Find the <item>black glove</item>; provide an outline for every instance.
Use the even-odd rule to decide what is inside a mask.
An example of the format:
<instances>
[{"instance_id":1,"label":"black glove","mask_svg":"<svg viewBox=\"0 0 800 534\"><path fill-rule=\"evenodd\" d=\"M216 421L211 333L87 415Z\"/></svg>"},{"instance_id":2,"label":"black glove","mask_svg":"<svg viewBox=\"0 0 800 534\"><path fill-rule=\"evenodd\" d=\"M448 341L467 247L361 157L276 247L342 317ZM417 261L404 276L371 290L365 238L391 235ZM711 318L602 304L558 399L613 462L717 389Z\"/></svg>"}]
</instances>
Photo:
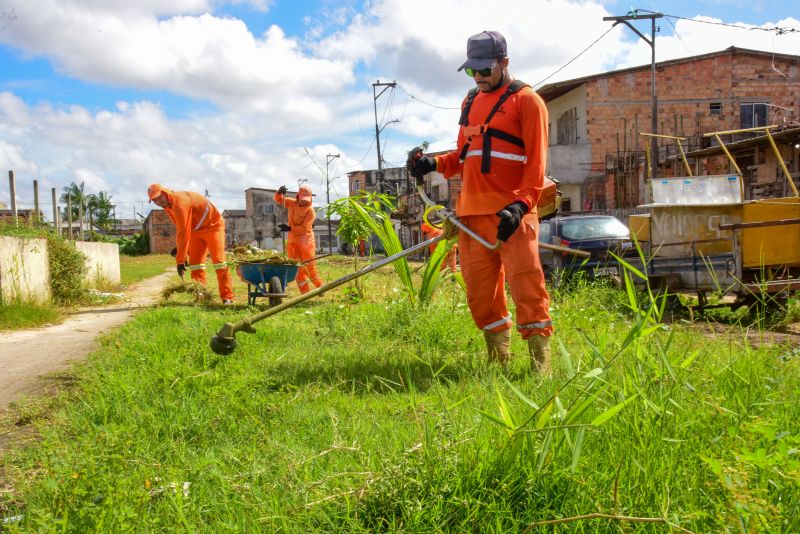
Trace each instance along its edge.
<instances>
[{"instance_id":1,"label":"black glove","mask_svg":"<svg viewBox=\"0 0 800 534\"><path fill-rule=\"evenodd\" d=\"M278 225L278 227L280 230L285 232L291 230L291 227L287 224L282 224Z\"/></svg>"},{"instance_id":2,"label":"black glove","mask_svg":"<svg viewBox=\"0 0 800 534\"><path fill-rule=\"evenodd\" d=\"M421 147L416 147L408 152L408 158L406 164L406 166L410 174L416 178L416 185L423 185L425 175L437 169L436 159L428 156L423 155L423 151Z\"/></svg>"},{"instance_id":3,"label":"black glove","mask_svg":"<svg viewBox=\"0 0 800 534\"><path fill-rule=\"evenodd\" d=\"M287 190L286 186L282 186L278 189L277 193L283 195L287 194Z\"/></svg>"},{"instance_id":4,"label":"black glove","mask_svg":"<svg viewBox=\"0 0 800 534\"><path fill-rule=\"evenodd\" d=\"M180 277L183 278L186 270L186 267L184 263L181 263L177 264L177 272Z\"/></svg>"},{"instance_id":5,"label":"black glove","mask_svg":"<svg viewBox=\"0 0 800 534\"><path fill-rule=\"evenodd\" d=\"M497 239L504 242L507 241L520 225L522 218L528 211L527 205L521 201L515 201L505 207L496 213L500 220L497 229Z\"/></svg>"},{"instance_id":6,"label":"black glove","mask_svg":"<svg viewBox=\"0 0 800 534\"><path fill-rule=\"evenodd\" d=\"M173 248L170 253L170 254L172 257L176 257L177 253L177 248Z\"/></svg>"}]
</instances>

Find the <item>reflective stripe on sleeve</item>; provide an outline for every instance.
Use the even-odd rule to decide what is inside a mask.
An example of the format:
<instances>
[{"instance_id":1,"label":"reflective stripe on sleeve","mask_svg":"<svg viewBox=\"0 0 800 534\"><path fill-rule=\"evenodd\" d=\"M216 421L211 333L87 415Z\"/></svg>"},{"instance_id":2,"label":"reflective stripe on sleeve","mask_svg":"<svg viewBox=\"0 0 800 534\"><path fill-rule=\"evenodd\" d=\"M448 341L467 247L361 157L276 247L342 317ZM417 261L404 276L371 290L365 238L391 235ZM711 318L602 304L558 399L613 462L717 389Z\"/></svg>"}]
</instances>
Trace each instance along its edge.
<instances>
[{"instance_id":1,"label":"reflective stripe on sleeve","mask_svg":"<svg viewBox=\"0 0 800 534\"><path fill-rule=\"evenodd\" d=\"M491 157L501 159L524 162L526 161L526 156L517 154L505 153L497 151L492 150L490 153ZM471 150L466 153L465 157L478 156L482 157L483 153L481 150Z\"/></svg>"},{"instance_id":2,"label":"reflective stripe on sleeve","mask_svg":"<svg viewBox=\"0 0 800 534\"><path fill-rule=\"evenodd\" d=\"M509 314L499 320L489 324L483 327L483 330L487 330L487 331L505 324L511 324L511 318L510 314Z\"/></svg>"}]
</instances>

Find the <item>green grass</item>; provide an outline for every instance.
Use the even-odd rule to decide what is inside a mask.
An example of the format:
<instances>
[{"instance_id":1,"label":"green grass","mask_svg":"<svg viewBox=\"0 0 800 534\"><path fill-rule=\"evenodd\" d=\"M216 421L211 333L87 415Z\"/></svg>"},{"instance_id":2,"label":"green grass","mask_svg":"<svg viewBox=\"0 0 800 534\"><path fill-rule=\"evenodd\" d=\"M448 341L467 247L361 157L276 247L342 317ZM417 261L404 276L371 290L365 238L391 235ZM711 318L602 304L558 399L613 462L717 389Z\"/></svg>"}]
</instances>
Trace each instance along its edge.
<instances>
[{"instance_id":1,"label":"green grass","mask_svg":"<svg viewBox=\"0 0 800 534\"><path fill-rule=\"evenodd\" d=\"M126 286L157 275L162 273L170 268L174 269L174 260L171 256L164 254L158 255L130 256L124 255L120 255L120 273L121 279L120 284Z\"/></svg>"},{"instance_id":2,"label":"green grass","mask_svg":"<svg viewBox=\"0 0 800 534\"><path fill-rule=\"evenodd\" d=\"M38 327L47 324L60 322L63 318L62 312L56 307L49 305L18 303L13 303L0 306L0 330L15 330Z\"/></svg>"},{"instance_id":3,"label":"green grass","mask_svg":"<svg viewBox=\"0 0 800 534\"><path fill-rule=\"evenodd\" d=\"M10 531L104 531L311 532L440 531L519 532L535 522L593 513L658 518L693 532L796 532L800 527L800 428L800 360L790 347L750 348L737 339L706 338L680 325L655 325L646 306L609 287L582 285L553 295L555 378L530 376L524 343L514 335L512 349L517 356L506 373L487 366L481 334L473 326L460 289L449 281L422 311L409 305L390 267L366 277L364 299L356 303L343 287L256 324L256 334L238 334L239 348L231 357L217 357L208 350L208 340L225 321L236 321L254 310L172 304L148 311L104 339L102 348L75 370L76 384L45 401L47 409L20 406L14 420L35 425L43 438L33 445L8 451L0 458L1 474L12 491L0 494L0 516L24 515ZM541 532L675 532L665 524L592 519L532 530ZM345 260L319 261L320 272L329 280L346 272Z\"/></svg>"}]
</instances>

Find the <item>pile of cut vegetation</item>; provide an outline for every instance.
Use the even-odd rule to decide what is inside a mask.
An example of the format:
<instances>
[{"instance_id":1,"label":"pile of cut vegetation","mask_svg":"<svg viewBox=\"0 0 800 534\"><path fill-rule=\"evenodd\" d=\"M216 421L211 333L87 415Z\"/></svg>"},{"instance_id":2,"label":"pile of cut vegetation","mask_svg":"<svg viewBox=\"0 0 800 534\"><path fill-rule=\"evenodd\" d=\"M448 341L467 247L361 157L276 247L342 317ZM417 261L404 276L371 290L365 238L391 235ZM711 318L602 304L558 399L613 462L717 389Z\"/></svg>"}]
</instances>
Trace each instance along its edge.
<instances>
[{"instance_id":1,"label":"pile of cut vegetation","mask_svg":"<svg viewBox=\"0 0 800 534\"><path fill-rule=\"evenodd\" d=\"M168 285L162 290L161 294L162 300L166 301L173 295L177 293L183 293L191 295L196 303L206 304L212 302L213 296L206 286L194 281L180 281Z\"/></svg>"},{"instance_id":2,"label":"pile of cut vegetation","mask_svg":"<svg viewBox=\"0 0 800 534\"><path fill-rule=\"evenodd\" d=\"M300 261L290 258L283 253L281 253L276 250L263 250L253 249L246 247L238 247L229 254L229 260L233 261L235 264L250 263L277 264L280 265L298 265Z\"/></svg>"}]
</instances>

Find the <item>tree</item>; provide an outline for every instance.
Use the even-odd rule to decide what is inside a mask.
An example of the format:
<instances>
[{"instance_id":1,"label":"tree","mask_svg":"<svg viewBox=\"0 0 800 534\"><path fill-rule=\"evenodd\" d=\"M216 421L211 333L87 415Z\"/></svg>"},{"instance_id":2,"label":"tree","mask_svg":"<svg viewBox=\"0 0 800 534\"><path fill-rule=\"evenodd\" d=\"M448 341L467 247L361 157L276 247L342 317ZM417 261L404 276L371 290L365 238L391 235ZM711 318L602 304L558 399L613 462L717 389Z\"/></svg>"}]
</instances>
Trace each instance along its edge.
<instances>
[{"instance_id":1,"label":"tree","mask_svg":"<svg viewBox=\"0 0 800 534\"><path fill-rule=\"evenodd\" d=\"M111 201L111 196L107 193L102 191L97 194L91 194L87 196L87 206L93 217L94 225L105 230L109 230L112 223L112 218L111 213L115 206Z\"/></svg>"},{"instance_id":2,"label":"tree","mask_svg":"<svg viewBox=\"0 0 800 534\"><path fill-rule=\"evenodd\" d=\"M79 206L82 205L85 211L87 207L87 196L84 191L84 181L79 186L73 182L70 185L63 188L63 193L60 199L61 202L66 204L68 201L68 196L71 204L72 216L73 221L79 221Z\"/></svg>"},{"instance_id":3,"label":"tree","mask_svg":"<svg viewBox=\"0 0 800 534\"><path fill-rule=\"evenodd\" d=\"M354 253L354 271L358 270L359 245L360 241L368 241L374 232L355 205L356 201L368 216L378 220L383 212L392 210L392 197L376 193L364 193L351 197L344 197L330 203L325 209L326 218L332 218L335 214L339 219L339 225L336 233L342 241L352 246ZM363 289L359 279L355 279L355 286L360 296L363 296Z\"/></svg>"}]
</instances>

